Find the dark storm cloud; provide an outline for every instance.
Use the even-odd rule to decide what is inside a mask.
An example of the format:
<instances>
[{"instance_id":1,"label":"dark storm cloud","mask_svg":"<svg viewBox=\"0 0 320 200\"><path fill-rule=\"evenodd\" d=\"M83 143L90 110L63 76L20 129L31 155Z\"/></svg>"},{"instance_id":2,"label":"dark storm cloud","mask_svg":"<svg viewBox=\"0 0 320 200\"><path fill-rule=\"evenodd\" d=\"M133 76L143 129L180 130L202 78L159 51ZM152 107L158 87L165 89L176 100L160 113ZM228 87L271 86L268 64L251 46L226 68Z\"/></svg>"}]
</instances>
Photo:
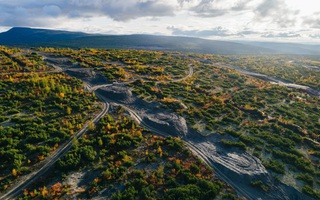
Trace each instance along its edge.
<instances>
[{"instance_id":1,"label":"dark storm cloud","mask_svg":"<svg viewBox=\"0 0 320 200\"><path fill-rule=\"evenodd\" d=\"M173 36L174 35L183 36L202 37L206 37L217 36L224 37L230 36L234 35L227 30L221 27L217 27L212 29L204 30L185 30L171 26L172 27L167 27L168 30L172 31Z\"/></svg>"},{"instance_id":2,"label":"dark storm cloud","mask_svg":"<svg viewBox=\"0 0 320 200\"><path fill-rule=\"evenodd\" d=\"M160 1L152 0L147 0L143 1L139 0L72 0L68 1L60 0L49 0L45 1L31 0L26 0L22 1L18 0L11 0L4 3L2 2L0 6L0 25L5 26L41 26L49 23L49 21L59 23L59 17L70 18L88 18L100 16L107 16L118 21L126 21L142 17L150 17L173 16L175 8Z\"/></svg>"},{"instance_id":3,"label":"dark storm cloud","mask_svg":"<svg viewBox=\"0 0 320 200\"><path fill-rule=\"evenodd\" d=\"M261 37L268 38L300 38L301 36L300 34L293 32L284 32L282 33L267 33L262 35Z\"/></svg>"},{"instance_id":4,"label":"dark storm cloud","mask_svg":"<svg viewBox=\"0 0 320 200\"><path fill-rule=\"evenodd\" d=\"M256 18L258 21L265 18L271 18L273 23L277 24L278 26L282 28L286 28L291 27L295 25L297 21L297 15L299 14L299 10L293 10L289 9L285 2L281 0L264 0L261 4L256 7L254 11L256 15Z\"/></svg>"}]
</instances>

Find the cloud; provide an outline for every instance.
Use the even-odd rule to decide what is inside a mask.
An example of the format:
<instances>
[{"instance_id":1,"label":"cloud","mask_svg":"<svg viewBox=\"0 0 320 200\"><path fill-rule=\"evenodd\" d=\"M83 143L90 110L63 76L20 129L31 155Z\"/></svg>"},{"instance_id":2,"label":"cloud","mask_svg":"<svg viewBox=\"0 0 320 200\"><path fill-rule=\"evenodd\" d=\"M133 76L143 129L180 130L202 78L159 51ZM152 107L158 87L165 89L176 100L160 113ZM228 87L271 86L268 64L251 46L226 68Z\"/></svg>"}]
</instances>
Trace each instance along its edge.
<instances>
[{"instance_id":1,"label":"cloud","mask_svg":"<svg viewBox=\"0 0 320 200\"><path fill-rule=\"evenodd\" d=\"M49 16L56 17L60 15L62 11L61 10L59 6L53 5L48 5L44 6L42 10L43 10L43 14Z\"/></svg>"},{"instance_id":2,"label":"cloud","mask_svg":"<svg viewBox=\"0 0 320 200\"><path fill-rule=\"evenodd\" d=\"M306 0L302 4L300 1L284 0L41 0L0 0L0 27L24 26L62 29L76 31L107 33L120 34L143 33L151 33L158 32L164 34L168 34L211 38L209 37L255 38L284 38L292 39L299 38L304 39L307 37L312 38L319 38L317 29L320 29L320 12L317 13L317 8L304 7L303 4L310 4L311 0ZM308 28L309 31L302 31L303 28Z\"/></svg>"},{"instance_id":3,"label":"cloud","mask_svg":"<svg viewBox=\"0 0 320 200\"><path fill-rule=\"evenodd\" d=\"M320 12L315 12L317 13L314 13L310 16L304 18L303 23L304 24L312 28L315 28L320 29Z\"/></svg>"},{"instance_id":4,"label":"cloud","mask_svg":"<svg viewBox=\"0 0 320 200\"><path fill-rule=\"evenodd\" d=\"M252 2L252 0L244 0L236 2L234 6L231 7L231 10L236 11L243 11L248 9L252 9L251 8L248 4Z\"/></svg>"},{"instance_id":5,"label":"cloud","mask_svg":"<svg viewBox=\"0 0 320 200\"><path fill-rule=\"evenodd\" d=\"M284 32L280 33L266 33L262 35L261 36L261 37L266 38L301 38L301 35L297 33L293 32Z\"/></svg>"},{"instance_id":6,"label":"cloud","mask_svg":"<svg viewBox=\"0 0 320 200\"><path fill-rule=\"evenodd\" d=\"M54 18L58 19L58 15L60 15L61 11L59 7L52 4L45 5L43 4L35 3L30 0L25 1L24 3L20 3L16 0L12 0L5 3L1 3L0 8L0 26L34 26L36 27L41 26L45 26L51 23Z\"/></svg>"},{"instance_id":7,"label":"cloud","mask_svg":"<svg viewBox=\"0 0 320 200\"><path fill-rule=\"evenodd\" d=\"M217 36L218 37L231 37L229 36L236 37L252 37L273 38L302 38L302 34L295 32L277 32L279 33L268 32L258 31L247 29L237 32L232 32L222 27L221 26L210 29L204 30L198 30L194 29L190 30L182 28L174 27L175 26L170 26L166 28L171 31L172 35L183 36L195 37L208 38ZM314 35L314 38L318 37L320 35Z\"/></svg>"},{"instance_id":8,"label":"cloud","mask_svg":"<svg viewBox=\"0 0 320 200\"><path fill-rule=\"evenodd\" d=\"M209 37L216 36L225 37L235 35L231 33L228 30L221 27L216 27L212 29L204 30L186 30L172 26L171 27L167 27L168 30L172 31L173 36L174 35L183 36L200 37Z\"/></svg>"},{"instance_id":9,"label":"cloud","mask_svg":"<svg viewBox=\"0 0 320 200\"><path fill-rule=\"evenodd\" d=\"M263 19L267 18L271 19L272 23L276 24L280 27L283 28L294 27L297 21L297 15L299 14L299 10L295 10L289 9L287 5L284 1L280 0L264 0L262 3L255 8L254 12L256 15L256 20L259 21Z\"/></svg>"},{"instance_id":10,"label":"cloud","mask_svg":"<svg viewBox=\"0 0 320 200\"><path fill-rule=\"evenodd\" d=\"M274 10L278 10L279 8L279 4L278 0L265 0L258 6L257 6L256 10L255 10L257 14L261 16L261 17L265 17L270 15L273 14Z\"/></svg>"},{"instance_id":11,"label":"cloud","mask_svg":"<svg viewBox=\"0 0 320 200\"><path fill-rule=\"evenodd\" d=\"M231 13L244 11L252 9L252 8L249 4L254 0L234 0L230 1L224 0L199 0L196 5L192 6L189 10L199 17L210 18L226 15ZM195 1L189 0L178 0L182 5L185 3L193 2Z\"/></svg>"},{"instance_id":12,"label":"cloud","mask_svg":"<svg viewBox=\"0 0 320 200\"><path fill-rule=\"evenodd\" d=\"M315 39L320 39L320 34L310 34L309 37Z\"/></svg>"},{"instance_id":13,"label":"cloud","mask_svg":"<svg viewBox=\"0 0 320 200\"><path fill-rule=\"evenodd\" d=\"M107 5L103 5L103 9L100 11L104 14L118 21L127 21L133 19L135 19L141 17L153 17L170 16L174 16L174 7L155 1L134 1L130 0L132 1L127 1L126 3L122 4L119 5L118 1L112 1Z\"/></svg>"},{"instance_id":14,"label":"cloud","mask_svg":"<svg viewBox=\"0 0 320 200\"><path fill-rule=\"evenodd\" d=\"M228 13L228 10L224 8L222 8L217 5L218 3L214 0L202 0L199 4L191 8L190 10L196 14L197 16L204 17L215 17L224 15Z\"/></svg>"},{"instance_id":15,"label":"cloud","mask_svg":"<svg viewBox=\"0 0 320 200\"><path fill-rule=\"evenodd\" d=\"M49 23L51 21L46 19L46 17L39 15L39 17L35 17L37 13L37 15L43 13L41 7L41 9L37 9L35 10L20 6L12 7L5 7L1 6L0 13L0 25L5 26L43 26Z\"/></svg>"},{"instance_id":16,"label":"cloud","mask_svg":"<svg viewBox=\"0 0 320 200\"><path fill-rule=\"evenodd\" d=\"M168 4L167 0L71 0L67 1L61 0L48 0L44 1L28 0L21 1L19 0L11 0L6 2L2 2L0 6L0 25L5 26L42 26L46 24L48 25L48 20L55 24L61 24L64 18L81 18L108 17L117 21L127 21L143 17L151 17L174 16L175 8L172 4Z\"/></svg>"},{"instance_id":17,"label":"cloud","mask_svg":"<svg viewBox=\"0 0 320 200\"><path fill-rule=\"evenodd\" d=\"M195 0L177 0L180 6L182 7L186 4L184 3L191 3Z\"/></svg>"},{"instance_id":18,"label":"cloud","mask_svg":"<svg viewBox=\"0 0 320 200\"><path fill-rule=\"evenodd\" d=\"M245 31L241 31L236 34L239 36L244 36L251 35L262 34L260 32L249 30L243 30Z\"/></svg>"}]
</instances>

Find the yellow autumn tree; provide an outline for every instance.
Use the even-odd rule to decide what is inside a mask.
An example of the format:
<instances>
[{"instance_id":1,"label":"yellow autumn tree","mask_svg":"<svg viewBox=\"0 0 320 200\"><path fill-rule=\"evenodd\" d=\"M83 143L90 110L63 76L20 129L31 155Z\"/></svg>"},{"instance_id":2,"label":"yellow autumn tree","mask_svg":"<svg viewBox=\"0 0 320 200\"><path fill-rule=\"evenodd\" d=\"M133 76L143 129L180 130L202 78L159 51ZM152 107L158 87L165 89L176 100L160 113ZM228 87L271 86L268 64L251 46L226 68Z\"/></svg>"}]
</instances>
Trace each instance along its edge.
<instances>
[{"instance_id":1,"label":"yellow autumn tree","mask_svg":"<svg viewBox=\"0 0 320 200\"><path fill-rule=\"evenodd\" d=\"M12 169L12 175L16 177L17 175L17 170L16 169Z\"/></svg>"},{"instance_id":2,"label":"yellow autumn tree","mask_svg":"<svg viewBox=\"0 0 320 200\"><path fill-rule=\"evenodd\" d=\"M88 124L88 129L92 131L93 130L95 129L95 124L91 121L89 121Z\"/></svg>"},{"instance_id":3,"label":"yellow autumn tree","mask_svg":"<svg viewBox=\"0 0 320 200\"><path fill-rule=\"evenodd\" d=\"M43 198L47 196L48 192L47 188L44 186L41 192Z\"/></svg>"},{"instance_id":4,"label":"yellow autumn tree","mask_svg":"<svg viewBox=\"0 0 320 200\"><path fill-rule=\"evenodd\" d=\"M111 126L109 122L107 125L107 130L110 130L111 128Z\"/></svg>"},{"instance_id":5,"label":"yellow autumn tree","mask_svg":"<svg viewBox=\"0 0 320 200\"><path fill-rule=\"evenodd\" d=\"M67 115L70 115L72 111L72 108L71 107L67 107L66 111Z\"/></svg>"},{"instance_id":6,"label":"yellow autumn tree","mask_svg":"<svg viewBox=\"0 0 320 200\"><path fill-rule=\"evenodd\" d=\"M163 156L163 152L161 147L159 146L157 150L157 152L158 152L160 157L161 157Z\"/></svg>"}]
</instances>

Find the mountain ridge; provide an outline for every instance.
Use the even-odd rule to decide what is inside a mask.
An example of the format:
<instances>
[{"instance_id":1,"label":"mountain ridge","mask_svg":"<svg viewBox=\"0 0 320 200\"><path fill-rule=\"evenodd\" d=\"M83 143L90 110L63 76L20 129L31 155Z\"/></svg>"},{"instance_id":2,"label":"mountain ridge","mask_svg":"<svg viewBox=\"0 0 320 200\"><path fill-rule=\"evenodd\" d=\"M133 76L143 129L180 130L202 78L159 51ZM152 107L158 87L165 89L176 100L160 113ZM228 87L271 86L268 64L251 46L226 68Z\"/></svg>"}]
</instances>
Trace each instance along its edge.
<instances>
[{"instance_id":1,"label":"mountain ridge","mask_svg":"<svg viewBox=\"0 0 320 200\"><path fill-rule=\"evenodd\" d=\"M166 50L197 53L218 54L254 55L275 54L299 54L320 55L320 51L316 48L311 48L312 45L307 45L297 44L289 46L285 43L247 42L239 42L202 39L200 38L177 36L166 36L139 34L127 35L112 35L90 34L79 32L73 32L57 30L42 29L38 29L23 27L14 27L6 32L0 33L0 45L34 47L42 46L51 47L89 48L101 48L108 49L112 48L119 49L137 49L160 50Z\"/></svg>"},{"instance_id":2,"label":"mountain ridge","mask_svg":"<svg viewBox=\"0 0 320 200\"><path fill-rule=\"evenodd\" d=\"M89 34L78 32L71 32L58 30L40 29L36 29L25 27L14 27L9 30L0 34L0 44L11 45L16 45L46 42L64 40L68 40L80 37L88 36Z\"/></svg>"}]
</instances>

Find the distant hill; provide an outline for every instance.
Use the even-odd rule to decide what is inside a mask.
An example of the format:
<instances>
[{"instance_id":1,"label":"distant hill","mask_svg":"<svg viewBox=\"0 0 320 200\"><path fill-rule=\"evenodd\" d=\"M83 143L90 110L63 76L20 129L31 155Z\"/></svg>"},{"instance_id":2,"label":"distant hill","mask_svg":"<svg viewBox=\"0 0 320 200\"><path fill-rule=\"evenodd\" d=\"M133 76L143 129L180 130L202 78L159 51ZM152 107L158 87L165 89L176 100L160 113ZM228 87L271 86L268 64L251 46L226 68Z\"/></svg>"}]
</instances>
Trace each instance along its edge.
<instances>
[{"instance_id":1,"label":"distant hill","mask_svg":"<svg viewBox=\"0 0 320 200\"><path fill-rule=\"evenodd\" d=\"M187 37L166 36L144 35L110 35L88 34L77 32L72 32L52 30L25 28L20 27L18 28L13 28L6 32L0 34L0 45L20 46L35 47L39 46L62 47L79 48L83 47L94 48L119 48L138 49L161 50L167 50L198 53L219 54L302 54L313 54L320 55L320 52L315 48L307 46L301 47L299 46L291 47L286 44L282 47L278 47L274 45L261 44L257 43L252 43L230 42Z\"/></svg>"},{"instance_id":2,"label":"distant hill","mask_svg":"<svg viewBox=\"0 0 320 200\"><path fill-rule=\"evenodd\" d=\"M272 51L264 48L247 45L231 42L208 40L198 38L167 36L141 35L123 35L117 36L112 35L108 36L95 36L83 37L70 40L63 44L59 42L50 43L57 46L72 47L84 47L107 48L121 48L138 49L161 50L167 50L187 52L201 53L216 54L271 54Z\"/></svg>"},{"instance_id":3,"label":"distant hill","mask_svg":"<svg viewBox=\"0 0 320 200\"><path fill-rule=\"evenodd\" d=\"M77 32L71 32L55 30L37 29L28 28L20 27L14 27L6 32L0 33L0 44L5 45L31 45L39 43L50 42L58 41L75 39L76 38L88 36L88 34Z\"/></svg>"},{"instance_id":4,"label":"distant hill","mask_svg":"<svg viewBox=\"0 0 320 200\"><path fill-rule=\"evenodd\" d=\"M288 54L297 54L316 55L320 55L320 45L311 45L295 43L288 43L268 42L257 42L249 41L251 42L237 41L240 43L253 46L266 48L276 52Z\"/></svg>"}]
</instances>

